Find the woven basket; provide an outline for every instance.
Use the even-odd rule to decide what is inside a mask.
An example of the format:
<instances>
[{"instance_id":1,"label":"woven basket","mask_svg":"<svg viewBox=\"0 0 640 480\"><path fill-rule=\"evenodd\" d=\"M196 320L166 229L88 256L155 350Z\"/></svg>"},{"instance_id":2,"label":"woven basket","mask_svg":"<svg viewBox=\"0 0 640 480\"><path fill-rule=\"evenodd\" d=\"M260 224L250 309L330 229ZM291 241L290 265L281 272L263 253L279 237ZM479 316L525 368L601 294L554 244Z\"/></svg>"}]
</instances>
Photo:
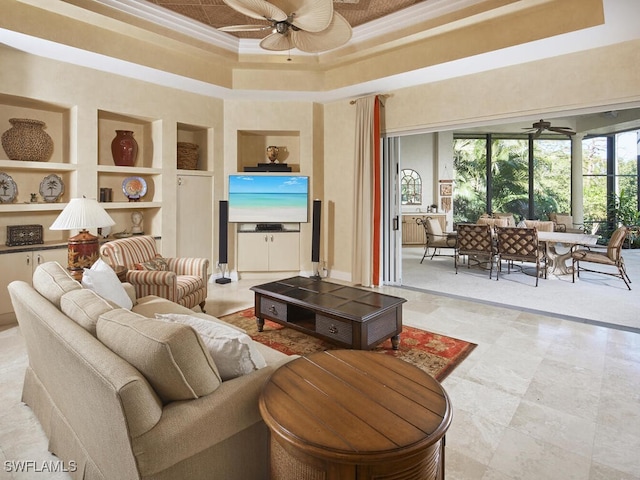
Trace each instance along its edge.
<instances>
[{"instance_id":1,"label":"woven basket","mask_svg":"<svg viewBox=\"0 0 640 480\"><path fill-rule=\"evenodd\" d=\"M177 168L180 169L191 170L195 170L197 167L199 155L199 146L196 144L184 142L177 142Z\"/></svg>"}]
</instances>

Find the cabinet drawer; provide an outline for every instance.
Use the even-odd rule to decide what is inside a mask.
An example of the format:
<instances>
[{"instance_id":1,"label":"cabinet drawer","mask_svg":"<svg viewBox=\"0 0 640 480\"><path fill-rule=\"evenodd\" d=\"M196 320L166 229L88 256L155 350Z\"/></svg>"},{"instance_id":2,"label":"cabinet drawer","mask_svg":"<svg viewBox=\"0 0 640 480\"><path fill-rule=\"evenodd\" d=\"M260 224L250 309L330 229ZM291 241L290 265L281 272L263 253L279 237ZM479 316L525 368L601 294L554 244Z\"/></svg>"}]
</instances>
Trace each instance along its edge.
<instances>
[{"instance_id":1,"label":"cabinet drawer","mask_svg":"<svg viewBox=\"0 0 640 480\"><path fill-rule=\"evenodd\" d=\"M347 344L352 344L352 326L350 322L336 319L321 315L316 315L316 332L325 336Z\"/></svg>"},{"instance_id":2,"label":"cabinet drawer","mask_svg":"<svg viewBox=\"0 0 640 480\"><path fill-rule=\"evenodd\" d=\"M265 297L260 297L260 312L265 316L275 319L287 322L287 304Z\"/></svg>"}]
</instances>

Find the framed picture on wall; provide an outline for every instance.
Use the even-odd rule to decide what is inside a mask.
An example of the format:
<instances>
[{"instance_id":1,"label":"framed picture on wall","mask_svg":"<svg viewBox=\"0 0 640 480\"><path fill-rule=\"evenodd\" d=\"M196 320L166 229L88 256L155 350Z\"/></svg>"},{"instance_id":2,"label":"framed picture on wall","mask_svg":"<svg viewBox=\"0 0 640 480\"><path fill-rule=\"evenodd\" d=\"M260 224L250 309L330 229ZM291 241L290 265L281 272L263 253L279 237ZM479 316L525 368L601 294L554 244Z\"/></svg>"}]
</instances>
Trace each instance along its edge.
<instances>
[{"instance_id":1,"label":"framed picture on wall","mask_svg":"<svg viewBox=\"0 0 640 480\"><path fill-rule=\"evenodd\" d=\"M445 212L447 212L451 210L452 204L452 197L441 197L441 209Z\"/></svg>"},{"instance_id":2,"label":"framed picture on wall","mask_svg":"<svg viewBox=\"0 0 640 480\"><path fill-rule=\"evenodd\" d=\"M453 184L449 182L441 182L439 186L440 188L440 196L451 196L452 192Z\"/></svg>"}]
</instances>

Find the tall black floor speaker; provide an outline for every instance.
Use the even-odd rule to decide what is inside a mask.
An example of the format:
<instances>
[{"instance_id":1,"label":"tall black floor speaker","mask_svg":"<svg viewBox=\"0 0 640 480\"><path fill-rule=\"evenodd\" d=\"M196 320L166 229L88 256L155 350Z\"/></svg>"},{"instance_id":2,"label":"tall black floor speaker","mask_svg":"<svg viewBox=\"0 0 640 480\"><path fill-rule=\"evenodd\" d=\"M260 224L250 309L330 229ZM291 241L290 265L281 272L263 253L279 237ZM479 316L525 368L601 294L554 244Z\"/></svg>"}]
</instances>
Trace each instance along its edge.
<instances>
[{"instance_id":1,"label":"tall black floor speaker","mask_svg":"<svg viewBox=\"0 0 640 480\"><path fill-rule=\"evenodd\" d=\"M221 284L231 283L231 279L225 277L225 273L228 261L228 201L221 200L219 203L219 226L218 230L219 234L219 244L218 263L222 273L222 277L216 279L215 282Z\"/></svg>"},{"instance_id":2,"label":"tall black floor speaker","mask_svg":"<svg viewBox=\"0 0 640 480\"><path fill-rule=\"evenodd\" d=\"M320 252L320 238L321 216L321 200L313 200L312 223L312 237L311 260L313 264L314 272L313 278L320 278L319 270Z\"/></svg>"}]
</instances>

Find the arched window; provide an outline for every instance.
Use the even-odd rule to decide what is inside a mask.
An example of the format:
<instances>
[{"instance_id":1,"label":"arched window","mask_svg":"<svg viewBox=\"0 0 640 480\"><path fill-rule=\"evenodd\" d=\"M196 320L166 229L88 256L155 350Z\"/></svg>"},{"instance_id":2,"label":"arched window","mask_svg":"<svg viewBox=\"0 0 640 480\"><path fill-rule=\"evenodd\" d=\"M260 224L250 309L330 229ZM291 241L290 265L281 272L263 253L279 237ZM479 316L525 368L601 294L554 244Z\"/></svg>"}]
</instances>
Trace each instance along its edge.
<instances>
[{"instance_id":1,"label":"arched window","mask_svg":"<svg viewBox=\"0 0 640 480\"><path fill-rule=\"evenodd\" d=\"M414 169L403 169L401 172L401 203L404 205L418 205L422 204L422 183L420 175Z\"/></svg>"}]
</instances>

